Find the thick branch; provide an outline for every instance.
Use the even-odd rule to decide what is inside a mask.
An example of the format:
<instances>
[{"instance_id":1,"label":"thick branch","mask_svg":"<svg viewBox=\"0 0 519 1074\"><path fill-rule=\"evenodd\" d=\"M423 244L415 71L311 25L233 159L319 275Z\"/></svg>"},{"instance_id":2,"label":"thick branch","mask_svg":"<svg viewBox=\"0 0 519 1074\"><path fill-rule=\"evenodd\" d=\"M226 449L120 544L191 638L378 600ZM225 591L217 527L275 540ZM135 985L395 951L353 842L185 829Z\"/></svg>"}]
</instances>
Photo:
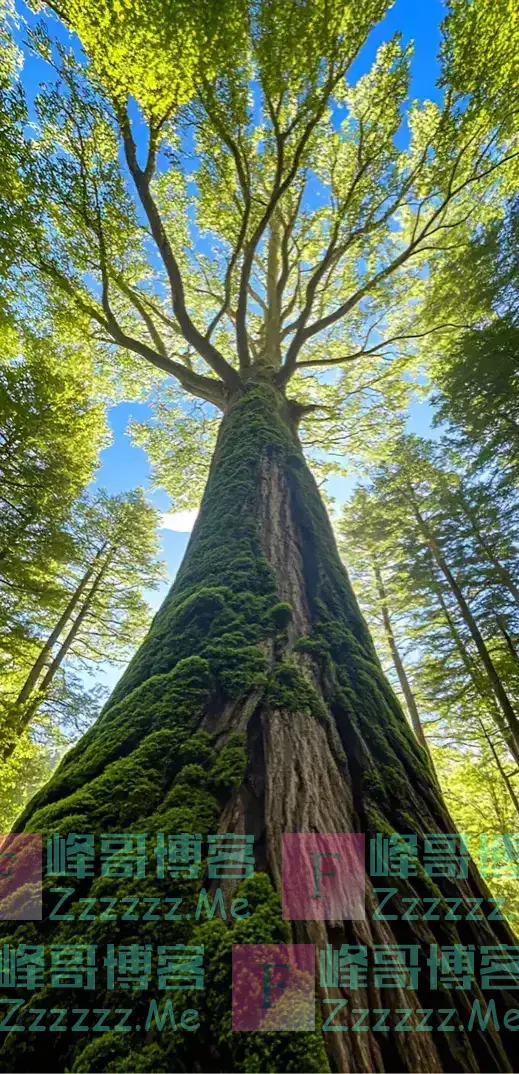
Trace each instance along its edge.
<instances>
[{"instance_id":1,"label":"thick branch","mask_svg":"<svg viewBox=\"0 0 519 1074\"><path fill-rule=\"evenodd\" d=\"M158 353L145 343L126 334L118 323L105 298L108 309L108 314L103 315L96 304L87 300L76 289L69 279L55 266L40 259L39 266L42 270L51 276L57 285L70 296L85 313L108 331L115 343L138 355L160 370L177 379L185 390L223 409L226 397L225 385L219 380L197 374L179 363Z\"/></svg>"},{"instance_id":2,"label":"thick branch","mask_svg":"<svg viewBox=\"0 0 519 1074\"><path fill-rule=\"evenodd\" d=\"M246 327L248 291L253 262L260 241L280 200L291 185L298 172L304 152L313 133L324 113L329 96L341 76L342 72L338 73L332 69L324 88L321 103L306 126L294 153L292 163L284 179L282 179L284 167L284 150L288 132L282 133L279 129L277 116L270 103L267 101L274 130L277 148L277 157L275 175L270 198L264 213L245 248L240 281L236 317L236 334L240 368L246 368L251 365Z\"/></svg>"},{"instance_id":3,"label":"thick branch","mask_svg":"<svg viewBox=\"0 0 519 1074\"><path fill-rule=\"evenodd\" d=\"M190 317L186 307L183 283L179 267L164 229L158 209L150 190L149 177L140 167L137 160L136 146L131 131L130 123L126 114L119 114L119 121L127 163L149 223L152 234L160 253L169 279L174 313L186 340L200 355L227 386L231 390L237 389L241 383L239 375L214 346L196 327Z\"/></svg>"},{"instance_id":4,"label":"thick branch","mask_svg":"<svg viewBox=\"0 0 519 1074\"><path fill-rule=\"evenodd\" d=\"M375 287L391 275L417 252L425 252L424 240L440 231L457 225L467 219L471 214L471 210L460 220L444 223L442 220L451 202L469 186L489 176L498 168L517 156L516 152L505 156L498 161L494 161L485 169L469 176L454 188L454 180L464 148L455 159L446 192L440 203L418 233L416 224L411 238L406 248L338 307L309 325L306 324L311 308L317 284L322 277L329 256L330 246L322 262L315 270L307 287L307 295L304 308L299 317L292 327L295 331L295 335L289 348L281 374L278 379L280 384L286 384L295 370L297 363L297 356L304 343L310 338L326 329L344 317ZM478 157L478 166L489 151L493 143L494 137ZM405 189L409 189L409 183L406 179ZM428 201L433 195L429 195L423 201Z\"/></svg>"}]
</instances>

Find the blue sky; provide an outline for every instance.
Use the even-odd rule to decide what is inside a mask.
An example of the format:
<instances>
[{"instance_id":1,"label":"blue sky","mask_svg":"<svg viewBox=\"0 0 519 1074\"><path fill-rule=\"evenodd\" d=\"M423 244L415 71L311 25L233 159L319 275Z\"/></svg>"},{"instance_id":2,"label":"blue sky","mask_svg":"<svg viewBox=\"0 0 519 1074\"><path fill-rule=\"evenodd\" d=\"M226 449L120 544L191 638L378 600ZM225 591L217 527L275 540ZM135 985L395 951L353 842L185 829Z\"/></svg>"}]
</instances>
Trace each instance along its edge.
<instances>
[{"instance_id":1,"label":"blue sky","mask_svg":"<svg viewBox=\"0 0 519 1074\"><path fill-rule=\"evenodd\" d=\"M379 27L374 30L351 71L349 80L354 81L371 67L378 46L398 29L402 32L404 41L413 40L415 48L412 66L411 96L423 99L439 96L435 84L438 72L436 59L440 41L439 24L445 13L442 0L396 0L393 7ZM161 511L168 512L169 502L167 495L161 490L153 491L150 486L150 469L145 452L132 444L126 430L130 417L145 420L150 411L146 404L130 400L112 408L109 417L113 443L103 451L95 483L115 493L141 485L149 489L151 500ZM174 577L183 556L189 537L188 532L178 532L169 528L161 530L162 553L167 566L168 580L156 592L149 594L150 602L154 608L159 605ZM27 95L30 100L37 91L39 82L49 78L48 68L30 56L24 66L23 79ZM430 430L430 407L426 404L413 404L409 418L409 427L413 432L427 434ZM351 481L333 478L329 490L339 504L351 487ZM71 41L62 27L53 18L52 30L64 40ZM38 18L23 6L22 13L28 24L33 26ZM114 683L121 672L114 669L106 677L107 684ZM24 29L22 25L17 35L19 44L23 45Z\"/></svg>"}]
</instances>

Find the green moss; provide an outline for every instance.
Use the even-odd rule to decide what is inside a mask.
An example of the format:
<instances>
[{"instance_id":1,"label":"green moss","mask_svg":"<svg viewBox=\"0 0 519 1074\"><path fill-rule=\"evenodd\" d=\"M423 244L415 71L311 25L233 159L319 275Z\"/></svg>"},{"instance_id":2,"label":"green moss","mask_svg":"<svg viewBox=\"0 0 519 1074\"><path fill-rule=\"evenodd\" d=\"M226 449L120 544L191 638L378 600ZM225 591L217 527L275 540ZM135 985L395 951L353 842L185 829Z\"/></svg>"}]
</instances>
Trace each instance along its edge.
<instances>
[{"instance_id":1,"label":"green moss","mask_svg":"<svg viewBox=\"0 0 519 1074\"><path fill-rule=\"evenodd\" d=\"M300 666L292 662L288 657L276 667L269 678L266 696L271 707L287 712L307 712L318 718L327 719L327 713L326 709L312 684L308 680Z\"/></svg>"},{"instance_id":2,"label":"green moss","mask_svg":"<svg viewBox=\"0 0 519 1074\"><path fill-rule=\"evenodd\" d=\"M289 922L283 921L280 900L266 874L257 874L239 884L237 896L248 899L250 917L227 926L216 920L199 925L194 931L193 942L203 943L207 968L207 986L200 1012L203 1023L203 1040L210 1041L222 1069L246 1071L329 1071L329 1067L320 1026L318 1012L316 1032L256 1033L233 1033L227 996L231 993L232 949L233 944L287 943L291 940ZM201 1070L207 1067L207 1056L200 1052Z\"/></svg>"},{"instance_id":3,"label":"green moss","mask_svg":"<svg viewBox=\"0 0 519 1074\"><path fill-rule=\"evenodd\" d=\"M298 652L306 653L318 659L326 659L330 653L329 645L324 641L318 637L312 637L304 636L296 640L293 651Z\"/></svg>"},{"instance_id":4,"label":"green moss","mask_svg":"<svg viewBox=\"0 0 519 1074\"><path fill-rule=\"evenodd\" d=\"M80 1057L71 1069L73 1074L89 1074L93 1071L103 1070L109 1074L126 1074L129 1070L137 1074L147 1074L151 1071L155 1074L168 1074L170 1068L165 1057L163 1049L157 1044L145 1046L140 1050L131 1047L125 1039L121 1039L121 1033L109 1032L86 1046L82 1052Z\"/></svg>"},{"instance_id":5,"label":"green moss","mask_svg":"<svg viewBox=\"0 0 519 1074\"><path fill-rule=\"evenodd\" d=\"M217 644L209 644L205 651L209 658L215 676L224 694L230 698L237 697L265 686L267 681L265 656L255 645L247 644L242 634L234 632L221 635Z\"/></svg>"},{"instance_id":6,"label":"green moss","mask_svg":"<svg viewBox=\"0 0 519 1074\"><path fill-rule=\"evenodd\" d=\"M202 587L179 605L175 610L175 622L178 630L195 623L205 630L208 624L224 607L232 592L228 587Z\"/></svg>"},{"instance_id":7,"label":"green moss","mask_svg":"<svg viewBox=\"0 0 519 1074\"><path fill-rule=\"evenodd\" d=\"M293 616L292 606L287 602L278 602L270 608L267 614L272 623L275 630L280 632L286 630L286 629L292 620Z\"/></svg>"},{"instance_id":8,"label":"green moss","mask_svg":"<svg viewBox=\"0 0 519 1074\"><path fill-rule=\"evenodd\" d=\"M218 755L209 773L209 786L219 795L228 795L234 788L239 786L243 781L247 764L247 753L245 735L231 735L227 744Z\"/></svg>"},{"instance_id":9,"label":"green moss","mask_svg":"<svg viewBox=\"0 0 519 1074\"><path fill-rule=\"evenodd\" d=\"M187 764L196 763L207 765L214 757L214 742L212 737L208 732L202 731L198 731L184 742L182 746L182 761Z\"/></svg>"},{"instance_id":10,"label":"green moss","mask_svg":"<svg viewBox=\"0 0 519 1074\"><path fill-rule=\"evenodd\" d=\"M200 785L204 785L206 781L207 775L206 771L202 765L196 764L190 764L183 767L176 779L176 787L183 784Z\"/></svg>"}]
</instances>

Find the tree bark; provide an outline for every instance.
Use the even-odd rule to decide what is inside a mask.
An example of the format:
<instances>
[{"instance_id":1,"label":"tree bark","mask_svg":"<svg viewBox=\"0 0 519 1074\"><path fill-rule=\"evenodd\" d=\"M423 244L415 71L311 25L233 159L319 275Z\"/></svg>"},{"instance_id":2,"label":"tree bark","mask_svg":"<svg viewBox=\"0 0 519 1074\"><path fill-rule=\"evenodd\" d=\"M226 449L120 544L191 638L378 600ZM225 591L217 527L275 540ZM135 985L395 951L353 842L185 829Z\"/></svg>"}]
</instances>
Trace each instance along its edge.
<instances>
[{"instance_id":1,"label":"tree bark","mask_svg":"<svg viewBox=\"0 0 519 1074\"><path fill-rule=\"evenodd\" d=\"M422 1008L451 1006L464 1026L475 998L485 1011L488 999L478 990L430 991L425 960L430 944L493 944L514 942L504 921L383 921L372 917L379 902L367 875L365 921L284 921L280 912L283 832L364 832L368 840L378 832L447 833L455 831L425 757L383 673L339 556L326 512L305 462L284 396L266 381L252 376L245 390L234 397L224 418L201 509L180 571L143 644L118 685L96 725L67 756L49 784L34 798L17 829L67 832L67 817L79 831L214 832L255 835L255 874L239 888L249 899L250 917L244 922L160 922L145 926L146 943L203 943L207 988L206 999L195 993L203 1030L197 1033L155 1035L142 1029L86 1046L70 1031L57 1034L51 1045L25 1037L23 1055L12 1032L0 1055L9 1070L109 1069L324 1071L509 1071L515 1042L493 1028L468 1030L396 1033L353 1032L354 1008L411 1008L410 1025L417 1026ZM357 989L344 1011L345 1032L251 1033L230 1032L231 944L244 942L330 944L415 944L419 946L421 971L416 991L396 984L381 992L372 982ZM488 891L471 862L468 879L438 879L442 896L488 898ZM418 876L390 878L399 897L429 897L437 885L419 871ZM103 943L107 935L103 924L74 922L74 942ZM348 991L325 982L318 993L324 1018L330 1017L329 996L349 1000ZM199 881L169 880L165 889L173 895L198 891ZM45 921L45 942L60 943L69 925ZM106 880L76 881L76 895L108 891ZM135 925L117 924L117 943L136 942ZM146 896L164 897L164 884L146 876ZM114 880L109 893L127 896L132 882ZM502 1013L513 1003L509 995L496 993L496 1008ZM221 888L232 895L240 882L228 878ZM88 1000L94 1007L104 993L102 984Z\"/></svg>"}]
</instances>

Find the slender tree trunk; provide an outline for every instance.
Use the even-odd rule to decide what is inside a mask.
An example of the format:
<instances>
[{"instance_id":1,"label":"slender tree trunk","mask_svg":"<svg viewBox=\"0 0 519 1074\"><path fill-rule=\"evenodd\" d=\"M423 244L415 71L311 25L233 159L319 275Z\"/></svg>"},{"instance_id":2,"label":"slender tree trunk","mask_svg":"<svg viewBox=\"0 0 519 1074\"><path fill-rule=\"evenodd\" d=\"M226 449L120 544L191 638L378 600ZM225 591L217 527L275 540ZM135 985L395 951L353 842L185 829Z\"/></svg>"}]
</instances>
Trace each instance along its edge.
<instances>
[{"instance_id":1,"label":"slender tree trunk","mask_svg":"<svg viewBox=\"0 0 519 1074\"><path fill-rule=\"evenodd\" d=\"M80 629L91 610L95 597L101 586L117 549L112 548L94 581L79 612L71 626L40 684L40 689L42 696L47 692L58 671L79 633Z\"/></svg>"},{"instance_id":2,"label":"slender tree trunk","mask_svg":"<svg viewBox=\"0 0 519 1074\"><path fill-rule=\"evenodd\" d=\"M484 702L490 717L494 723L515 760L519 763L519 749L492 691L488 682L482 683L481 678L477 673L472 659L451 616L440 587L435 583L434 587L436 595L453 639L464 666L478 694Z\"/></svg>"},{"instance_id":3,"label":"slender tree trunk","mask_svg":"<svg viewBox=\"0 0 519 1074\"><path fill-rule=\"evenodd\" d=\"M373 883L367 875L365 921L283 921L278 895L282 887L282 833L291 833L376 832L447 833L455 831L424 754L385 678L336 548L331 525L305 462L284 396L262 379L251 377L247 389L232 400L222 425L203 503L180 571L146 638L95 726L68 755L48 785L33 800L18 824L47 835L56 829L89 832L147 832L151 847L156 832L226 833L255 836L255 875L243 883L229 877L220 883L226 899L238 889L248 901L248 920L194 921L193 910L203 878L155 880L151 848L146 881L71 879L78 897L139 894L144 883L147 898L183 894L189 914L140 926L118 920L116 943L203 944L206 991L192 993L202 1028L196 1033L155 1033L144 1028L150 999L165 1000L152 981L146 994L134 993L132 1031L87 1044L67 1028L50 1042L25 1035L22 1050L11 1032L0 1058L11 1071L111 1070L428 1072L510 1070L516 1040L493 1025L449 1032L439 1028L439 1015L431 1032L354 1032L355 1008L410 1009L410 1027L423 1020L423 1008L455 1008L455 1023L466 1027L475 999L484 1013L489 999L478 988L430 991L426 960L430 945L514 943L505 921L462 920L379 920ZM421 968L416 990L396 983L381 992L372 981L350 995L346 987L325 980L319 992L324 1018L334 1009L324 1001L346 999L340 1021L350 1031L277 1033L231 1033L231 947L243 942L333 945L411 944L419 947ZM467 879L429 879L424 873L388 881L401 898L489 896L472 862ZM45 943L85 942L103 945L114 938L101 921L50 922L44 921ZM102 979L89 995L89 1007L108 1005ZM499 992L492 994L500 1018L516 999ZM69 1006L80 1006L85 994L74 989L66 994ZM39 995L31 997L31 1008L43 1005Z\"/></svg>"},{"instance_id":4,"label":"slender tree trunk","mask_svg":"<svg viewBox=\"0 0 519 1074\"><path fill-rule=\"evenodd\" d=\"M490 749L496 766L517 814L519 815L519 800L509 777L502 763L498 752L495 747L490 734L488 732L482 720L478 719L479 726Z\"/></svg>"},{"instance_id":5,"label":"slender tree trunk","mask_svg":"<svg viewBox=\"0 0 519 1074\"><path fill-rule=\"evenodd\" d=\"M463 663L478 693L484 702L497 730L516 761L519 756L515 743L502 719L501 713L496 710L495 699L482 688L474 669L472 660L453 622L440 591L438 597L452 636ZM478 716L478 723L491 750L496 765L514 807L519 815L519 801L509 775L507 774L492 740L482 720Z\"/></svg>"},{"instance_id":6,"label":"slender tree trunk","mask_svg":"<svg viewBox=\"0 0 519 1074\"><path fill-rule=\"evenodd\" d=\"M380 603L386 637L392 659L406 703L416 737L420 744L428 751L428 747L415 698L403 663L396 643L387 601L387 593L380 568L376 562L373 566Z\"/></svg>"},{"instance_id":7,"label":"slender tree trunk","mask_svg":"<svg viewBox=\"0 0 519 1074\"><path fill-rule=\"evenodd\" d=\"M272 215L267 246L267 299L264 314L264 345L265 357L275 368L279 369L281 364L280 338L281 298L279 284L279 268L281 252L281 222L278 211L274 211Z\"/></svg>"},{"instance_id":8,"label":"slender tree trunk","mask_svg":"<svg viewBox=\"0 0 519 1074\"><path fill-rule=\"evenodd\" d=\"M462 617L471 635L487 675L489 683L502 711L509 728L517 750L519 750L519 721L505 689L500 678L476 621L459 585L448 564L429 525L424 518L416 501L413 489L412 492L413 505L416 518L424 539L437 565L448 584L456 600Z\"/></svg>"},{"instance_id":9,"label":"slender tree trunk","mask_svg":"<svg viewBox=\"0 0 519 1074\"><path fill-rule=\"evenodd\" d=\"M506 644L508 650L515 662L519 663L519 653L518 653L512 638L508 630L506 621L502 615L498 613L496 616L496 620L497 624Z\"/></svg>"},{"instance_id":10,"label":"slender tree trunk","mask_svg":"<svg viewBox=\"0 0 519 1074\"><path fill-rule=\"evenodd\" d=\"M36 686L47 660L64 629L74 612L81 599L83 594L93 575L97 564L106 546L103 545L86 571L71 596L62 613L41 649L28 675L16 700L16 706L22 706L29 698Z\"/></svg>"},{"instance_id":11,"label":"slender tree trunk","mask_svg":"<svg viewBox=\"0 0 519 1074\"><path fill-rule=\"evenodd\" d=\"M34 683L31 693L25 695L28 700L20 715L16 730L18 735L29 725L42 701L45 697L57 673L69 651L90 611L96 595L100 588L116 550L113 547L94 580L78 613L42 680L38 685ZM93 575L94 563L73 595L76 607L86 585ZM6 745L3 754L3 760L7 761L16 747L16 737ZM62 617L63 625L67 622Z\"/></svg>"},{"instance_id":12,"label":"slender tree trunk","mask_svg":"<svg viewBox=\"0 0 519 1074\"><path fill-rule=\"evenodd\" d=\"M495 554L492 547L483 534L479 526L477 518L474 512L467 503L464 497L460 493L460 499L465 513L478 544L494 567L499 577L512 596L515 603L519 608L519 587L514 580L509 571L501 562Z\"/></svg>"}]
</instances>

